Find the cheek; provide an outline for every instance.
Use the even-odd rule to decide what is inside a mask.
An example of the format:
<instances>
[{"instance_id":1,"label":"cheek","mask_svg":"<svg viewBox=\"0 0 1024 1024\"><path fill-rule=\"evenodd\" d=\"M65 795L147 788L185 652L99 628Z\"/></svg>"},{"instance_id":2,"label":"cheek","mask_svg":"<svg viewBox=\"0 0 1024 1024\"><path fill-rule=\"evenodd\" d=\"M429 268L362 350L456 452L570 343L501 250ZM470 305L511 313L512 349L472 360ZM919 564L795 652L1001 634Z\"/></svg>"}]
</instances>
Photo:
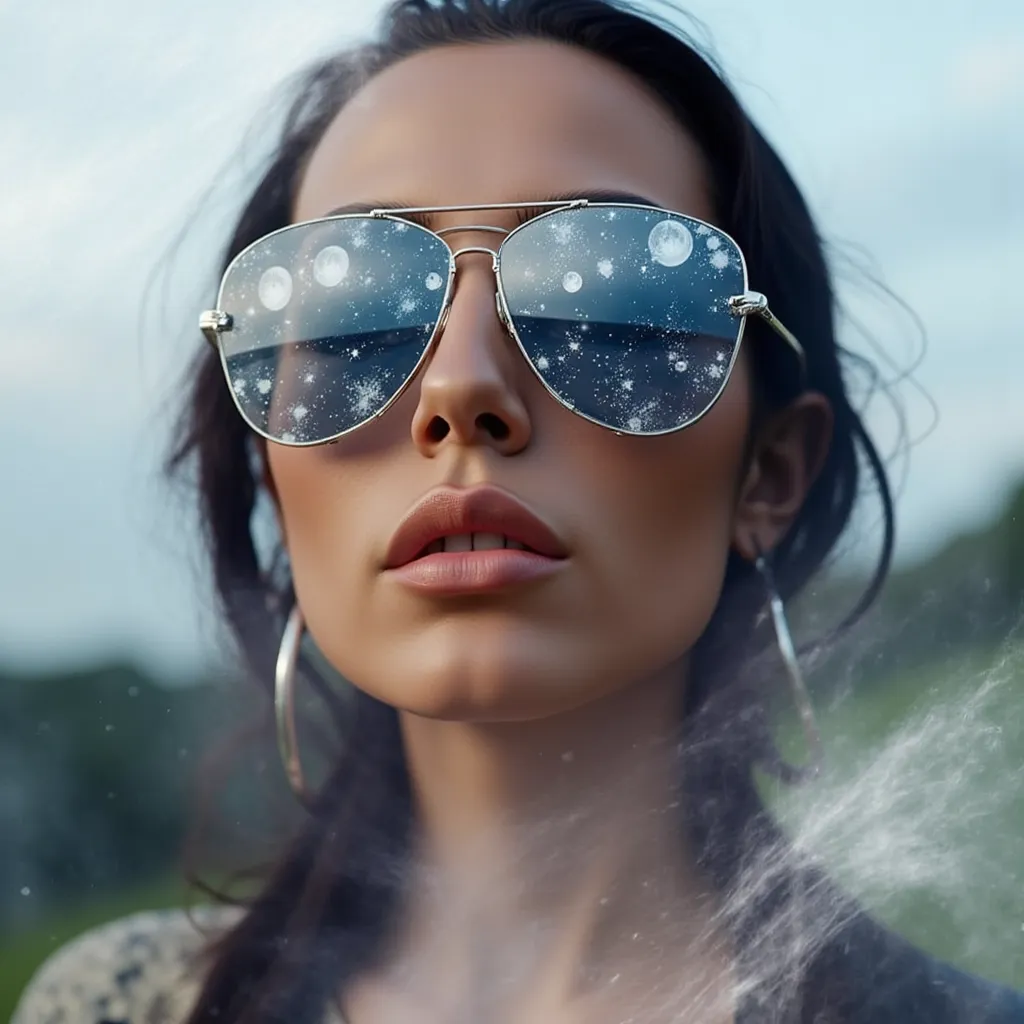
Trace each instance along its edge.
<instances>
[{"instance_id":1,"label":"cheek","mask_svg":"<svg viewBox=\"0 0 1024 1024\"><path fill-rule=\"evenodd\" d=\"M383 482L358 460L340 465L331 448L291 449L268 445L268 464L277 498L282 534L290 561L297 597L313 635L332 633L356 615L360 594L368 584L366 565L358 559L352 539L365 537L367 512L364 496L380 492Z\"/></svg>"},{"instance_id":2,"label":"cheek","mask_svg":"<svg viewBox=\"0 0 1024 1024\"><path fill-rule=\"evenodd\" d=\"M579 484L588 494L588 505L606 540L591 549L592 573L606 605L620 617L616 628L608 624L640 662L644 651L667 662L681 655L699 639L718 601L732 537L735 503L741 475L749 421L749 400L744 373L739 372L712 412L696 424L676 434L644 439L603 435L590 445L577 444Z\"/></svg>"}]
</instances>

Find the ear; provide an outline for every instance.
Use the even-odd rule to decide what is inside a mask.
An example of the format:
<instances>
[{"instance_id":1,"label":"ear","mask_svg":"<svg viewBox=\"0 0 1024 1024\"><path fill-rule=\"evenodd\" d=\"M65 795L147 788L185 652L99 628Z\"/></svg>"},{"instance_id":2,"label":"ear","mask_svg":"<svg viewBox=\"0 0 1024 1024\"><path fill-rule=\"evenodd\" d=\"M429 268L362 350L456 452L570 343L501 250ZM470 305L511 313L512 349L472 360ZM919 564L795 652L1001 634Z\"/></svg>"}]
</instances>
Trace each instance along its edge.
<instances>
[{"instance_id":1,"label":"ear","mask_svg":"<svg viewBox=\"0 0 1024 1024\"><path fill-rule=\"evenodd\" d=\"M739 491L733 527L732 544L737 553L747 561L753 561L760 551L768 552L778 544L795 520L812 485L823 467L831 442L834 420L832 408L827 398L819 392L805 392L765 422L755 436L749 461Z\"/></svg>"}]
</instances>

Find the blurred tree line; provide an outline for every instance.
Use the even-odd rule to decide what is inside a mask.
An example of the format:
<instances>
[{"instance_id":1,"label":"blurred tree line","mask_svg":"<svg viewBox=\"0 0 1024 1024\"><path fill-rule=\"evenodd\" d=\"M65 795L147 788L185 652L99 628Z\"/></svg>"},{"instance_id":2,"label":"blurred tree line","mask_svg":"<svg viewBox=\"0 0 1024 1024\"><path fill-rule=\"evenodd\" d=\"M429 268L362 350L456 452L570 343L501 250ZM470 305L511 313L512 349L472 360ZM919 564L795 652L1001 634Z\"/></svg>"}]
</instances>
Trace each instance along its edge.
<instances>
[{"instance_id":1,"label":"blurred tree line","mask_svg":"<svg viewBox=\"0 0 1024 1024\"><path fill-rule=\"evenodd\" d=\"M73 672L39 676L0 674L0 937L28 926L54 912L99 901L120 890L195 869L205 878L222 879L233 869L248 865L282 837L277 828L293 809L278 768L272 740L269 698L254 696L252 685L226 678L198 680L189 685L169 685L133 665L113 663ZM210 821L197 837L186 852L186 835L201 819Z\"/></svg>"},{"instance_id":2,"label":"blurred tree line","mask_svg":"<svg viewBox=\"0 0 1024 1024\"><path fill-rule=\"evenodd\" d=\"M14 931L64 905L177 870L187 823L215 789L226 765L204 765L200 755L237 730L241 715L256 707L248 690L243 697L229 680L199 680L191 686L169 686L128 664L111 664L77 672L31 677L0 673L0 933ZM928 559L894 574L869 624L870 646L857 648L859 681L888 677L903 666L933 661L968 648L997 645L1014 629L1024 605L1024 481L986 527L955 538ZM254 851L267 852L283 833L278 824L292 807L269 732L247 751L230 787L212 808L251 860ZM850 603L863 581L839 581L814 594L814 603L839 608ZM226 865L235 857L228 838L211 840ZM262 702L255 715L269 726L269 701ZM274 805L284 814L269 825L265 810Z\"/></svg>"},{"instance_id":3,"label":"blurred tree line","mask_svg":"<svg viewBox=\"0 0 1024 1024\"><path fill-rule=\"evenodd\" d=\"M1013 489L997 514L981 528L955 535L928 557L891 573L879 600L847 640L837 645L838 660L851 666L842 681L863 688L887 681L916 666L935 664L973 650L990 651L1015 636L1024 619L1024 480ZM828 579L809 597L818 612L815 618L835 621L853 605L865 586L864 579ZM826 673L817 683L823 690L840 680Z\"/></svg>"}]
</instances>

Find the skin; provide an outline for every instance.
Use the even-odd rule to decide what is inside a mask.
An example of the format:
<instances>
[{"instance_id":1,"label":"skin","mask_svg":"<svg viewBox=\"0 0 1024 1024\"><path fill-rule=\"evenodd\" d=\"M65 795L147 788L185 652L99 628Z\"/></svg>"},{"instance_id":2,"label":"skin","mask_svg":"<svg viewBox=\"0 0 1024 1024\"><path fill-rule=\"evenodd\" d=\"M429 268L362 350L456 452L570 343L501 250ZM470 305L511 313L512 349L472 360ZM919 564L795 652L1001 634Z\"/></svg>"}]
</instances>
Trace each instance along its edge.
<instances>
[{"instance_id":1,"label":"skin","mask_svg":"<svg viewBox=\"0 0 1024 1024\"><path fill-rule=\"evenodd\" d=\"M380 965L341 993L349 1024L388 1024L392 1021L613 1022L683 1010L708 1023L733 1020L729 949L715 921L717 908L679 833L678 773L671 740L685 689L688 652L705 629L719 598L729 548L751 559L758 545L769 551L792 522L823 459L832 421L825 398L808 393L760 427L748 460L751 413L749 362L742 356L716 408L689 429L656 438L619 437L572 414L547 395L497 320L489 256L461 255L451 314L434 355L386 416L333 445L304 449L267 445L267 470L307 627L334 667L363 690L398 709L416 801L416 871L397 935ZM370 81L340 113L311 157L295 202L293 220L308 220L355 201L440 205L539 200L569 190L622 190L645 196L658 205L714 221L704 160L695 143L642 83L596 57L555 44L529 41L441 48L406 60ZM487 482L510 490L552 526L571 552L563 572L536 584L469 600L416 594L381 573L384 552L400 519L423 495L439 485L470 486ZM511 229L514 213L436 214L433 228L482 222ZM453 246L495 245L497 236L468 232L448 237Z\"/></svg>"}]
</instances>

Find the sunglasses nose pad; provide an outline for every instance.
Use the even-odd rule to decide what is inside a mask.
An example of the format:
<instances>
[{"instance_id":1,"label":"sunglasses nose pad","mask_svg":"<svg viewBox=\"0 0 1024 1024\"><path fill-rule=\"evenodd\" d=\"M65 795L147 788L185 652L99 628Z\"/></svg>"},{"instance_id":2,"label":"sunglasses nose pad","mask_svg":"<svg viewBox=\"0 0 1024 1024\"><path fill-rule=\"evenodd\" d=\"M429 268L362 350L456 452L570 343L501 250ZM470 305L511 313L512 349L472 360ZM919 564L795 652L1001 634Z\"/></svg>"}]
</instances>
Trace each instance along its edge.
<instances>
[{"instance_id":1,"label":"sunglasses nose pad","mask_svg":"<svg viewBox=\"0 0 1024 1024\"><path fill-rule=\"evenodd\" d=\"M508 321L505 314L501 300L500 293L496 291L495 294L495 302L498 320L506 329L508 326Z\"/></svg>"}]
</instances>

